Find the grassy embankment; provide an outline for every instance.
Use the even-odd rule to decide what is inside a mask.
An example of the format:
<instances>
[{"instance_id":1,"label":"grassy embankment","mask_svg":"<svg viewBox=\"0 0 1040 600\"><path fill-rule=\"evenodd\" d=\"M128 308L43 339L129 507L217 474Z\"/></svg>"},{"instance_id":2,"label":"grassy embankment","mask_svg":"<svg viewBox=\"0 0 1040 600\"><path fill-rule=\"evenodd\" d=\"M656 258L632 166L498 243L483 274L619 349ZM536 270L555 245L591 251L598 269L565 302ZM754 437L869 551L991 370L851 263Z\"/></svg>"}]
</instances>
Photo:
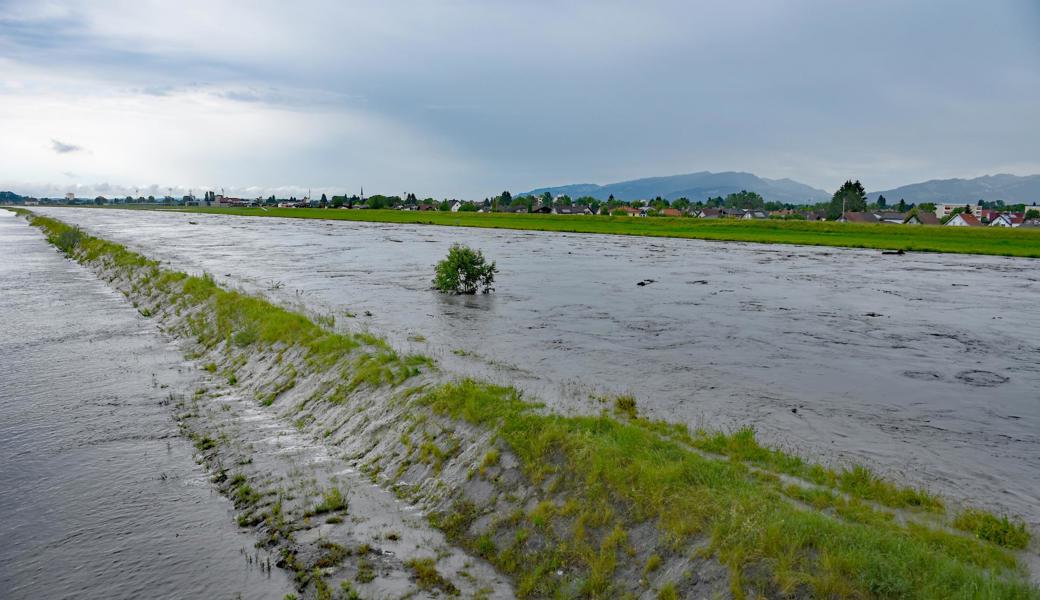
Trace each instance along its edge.
<instances>
[{"instance_id":1,"label":"grassy embankment","mask_svg":"<svg viewBox=\"0 0 1040 600\"><path fill-rule=\"evenodd\" d=\"M752 581L770 597L901 598L1040 598L1039 590L1025 582L1012 549L1029 544L1029 533L1020 524L976 510L950 515L941 500L924 491L895 486L858 467L837 472L759 445L749 429L730 434L687 430L686 426L642 419L632 398L618 399L613 413L573 418L552 414L521 398L518 390L466 379L416 391L410 400L416 408L488 428L519 460L532 484L554 479L562 502L546 501L515 519L521 525L513 545L500 548L488 537L469 534L476 516L464 507L432 518L450 537L493 562L516 579L520 595L549 598L562 591L548 574L560 569L586 572L576 593L584 597L613 597L611 577L618 565L636 554L627 539L633 523L655 523L670 551L716 557L730 569L734 595L741 598ZM299 315L238 292L223 290L210 279L163 270L155 262L115 244L86 235L54 219L32 217L51 242L81 262L103 261L119 269L144 270L143 284L172 289L178 305L207 306L216 316L216 327L205 328L207 344L222 341L229 347L296 346L308 349L308 360L320 365L362 348L354 373L344 373L343 384L396 385L431 365L427 359L397 356L384 342L365 334L334 334ZM568 523L566 534L535 549L523 543L529 532L545 531L560 522ZM658 589L660 598L675 597L677 587L671 583ZM652 572L662 562L657 553L646 561L645 572ZM801 485L778 477L788 474L816 485ZM956 534L942 524L969 530L969 534ZM709 543L694 548L690 543L703 538ZM489 453L484 462L498 461Z\"/></svg>"},{"instance_id":2,"label":"grassy embankment","mask_svg":"<svg viewBox=\"0 0 1040 600\"><path fill-rule=\"evenodd\" d=\"M491 213L455 213L435 211L284 209L186 207L177 211L253 216L342 220L583 233L667 237L780 244L791 244L931 252L1040 257L1040 230L1019 229L922 226L769 220L670 218L650 218Z\"/></svg>"}]
</instances>

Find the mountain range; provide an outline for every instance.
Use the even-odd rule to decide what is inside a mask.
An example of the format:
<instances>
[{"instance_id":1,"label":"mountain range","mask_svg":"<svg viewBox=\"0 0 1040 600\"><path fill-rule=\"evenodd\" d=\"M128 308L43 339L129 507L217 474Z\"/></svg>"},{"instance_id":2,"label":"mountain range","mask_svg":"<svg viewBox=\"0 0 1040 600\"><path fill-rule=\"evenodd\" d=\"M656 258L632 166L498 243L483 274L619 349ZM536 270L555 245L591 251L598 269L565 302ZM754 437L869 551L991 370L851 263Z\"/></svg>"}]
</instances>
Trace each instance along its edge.
<instances>
[{"instance_id":1,"label":"mountain range","mask_svg":"<svg viewBox=\"0 0 1040 600\"><path fill-rule=\"evenodd\" d=\"M689 174L646 178L619 182L605 185L589 184L576 184L535 189L528 193L536 196L548 191L553 195L565 194L573 198L591 196L604 201L612 195L619 200L647 199L659 196L671 201L683 197L695 201L717 196L724 196L744 190L757 192L767 200L796 204L814 203L829 200L832 193L789 179L768 179L744 172L725 172L715 173L705 171Z\"/></svg>"},{"instance_id":2,"label":"mountain range","mask_svg":"<svg viewBox=\"0 0 1040 600\"><path fill-rule=\"evenodd\" d=\"M965 203L981 200L993 201L1001 200L1009 204L1023 203L1027 204L1040 203L1040 175L1022 176L1007 174L997 174L968 179L956 179L934 180L902 186L889 190L868 193L868 198L874 202L879 195L884 195L890 203L902 199L914 203L928 202Z\"/></svg>"},{"instance_id":3,"label":"mountain range","mask_svg":"<svg viewBox=\"0 0 1040 600\"><path fill-rule=\"evenodd\" d=\"M766 200L794 204L812 204L829 200L833 193L789 179L768 179L744 172L725 172L715 173L704 171L688 174L637 179L604 185L590 184L576 184L535 189L528 194L537 195L548 192L554 195L566 194L573 198L588 195L604 201L611 195L620 200L650 199L659 196L672 201L683 196L695 201L745 190L760 193ZM934 202L973 202L977 200L1002 200L1008 203L1040 203L1040 175L1020 176L1008 174L997 174L968 179L931 180L868 193L869 200L874 201L882 194L892 203L904 198L908 203Z\"/></svg>"}]
</instances>

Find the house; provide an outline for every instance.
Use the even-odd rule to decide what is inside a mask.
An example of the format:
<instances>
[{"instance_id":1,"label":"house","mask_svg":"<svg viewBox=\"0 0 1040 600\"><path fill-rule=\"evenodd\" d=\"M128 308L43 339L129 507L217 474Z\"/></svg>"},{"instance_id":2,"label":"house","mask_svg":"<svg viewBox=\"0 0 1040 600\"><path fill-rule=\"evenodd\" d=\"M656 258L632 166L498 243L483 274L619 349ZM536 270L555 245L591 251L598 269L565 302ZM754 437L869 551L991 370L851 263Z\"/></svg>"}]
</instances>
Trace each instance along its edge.
<instances>
[{"instance_id":1,"label":"house","mask_svg":"<svg viewBox=\"0 0 1040 600\"><path fill-rule=\"evenodd\" d=\"M989 220L989 226L1008 227L1020 227L1025 220L1024 213L1006 213L1002 214L999 214Z\"/></svg>"},{"instance_id":2,"label":"house","mask_svg":"<svg viewBox=\"0 0 1040 600\"><path fill-rule=\"evenodd\" d=\"M694 215L698 218L705 218L712 219L719 218L723 215L721 209L715 208L705 208L697 211Z\"/></svg>"},{"instance_id":3,"label":"house","mask_svg":"<svg viewBox=\"0 0 1040 600\"><path fill-rule=\"evenodd\" d=\"M681 210L674 208L666 208L659 211L660 215L667 217L679 217L683 216L683 212Z\"/></svg>"},{"instance_id":4,"label":"house","mask_svg":"<svg viewBox=\"0 0 1040 600\"><path fill-rule=\"evenodd\" d=\"M722 208L721 211L720 216L724 217L737 218L743 218L745 213L745 209L733 208Z\"/></svg>"},{"instance_id":5,"label":"house","mask_svg":"<svg viewBox=\"0 0 1040 600\"><path fill-rule=\"evenodd\" d=\"M873 214L879 222L886 223L903 224L906 220L908 214L894 211L880 211Z\"/></svg>"},{"instance_id":6,"label":"house","mask_svg":"<svg viewBox=\"0 0 1040 600\"><path fill-rule=\"evenodd\" d=\"M814 211L809 211L805 213L805 220L810 221L822 221L826 220L826 216L822 213L818 213Z\"/></svg>"},{"instance_id":7,"label":"house","mask_svg":"<svg viewBox=\"0 0 1040 600\"><path fill-rule=\"evenodd\" d=\"M947 226L968 226L975 227L982 226L981 222L974 215L966 213L960 213L955 215L944 224Z\"/></svg>"},{"instance_id":8,"label":"house","mask_svg":"<svg viewBox=\"0 0 1040 600\"><path fill-rule=\"evenodd\" d=\"M519 214L524 214L528 213L528 208L526 204L520 203L516 203L509 206L500 209L500 212L503 212Z\"/></svg>"},{"instance_id":9,"label":"house","mask_svg":"<svg viewBox=\"0 0 1040 600\"><path fill-rule=\"evenodd\" d=\"M912 211L904 221L904 224L919 225L940 225L941 223L940 219L932 212L924 212Z\"/></svg>"},{"instance_id":10,"label":"house","mask_svg":"<svg viewBox=\"0 0 1040 600\"><path fill-rule=\"evenodd\" d=\"M549 214L553 211L552 206L539 204L534 205L530 211L530 213L545 214Z\"/></svg>"},{"instance_id":11,"label":"house","mask_svg":"<svg viewBox=\"0 0 1040 600\"><path fill-rule=\"evenodd\" d=\"M433 211L437 210L437 206L433 204L419 204L415 207L417 211Z\"/></svg>"},{"instance_id":12,"label":"house","mask_svg":"<svg viewBox=\"0 0 1040 600\"><path fill-rule=\"evenodd\" d=\"M759 210L745 210L739 218L743 220L760 219L767 219L768 215L765 211Z\"/></svg>"},{"instance_id":13,"label":"house","mask_svg":"<svg viewBox=\"0 0 1040 600\"><path fill-rule=\"evenodd\" d=\"M609 212L612 214L619 211L623 212L629 216L640 216L640 209L635 208L628 206L621 206L613 209Z\"/></svg>"},{"instance_id":14,"label":"house","mask_svg":"<svg viewBox=\"0 0 1040 600\"><path fill-rule=\"evenodd\" d=\"M565 215L591 215L592 213L588 206L563 206L559 207L552 208L552 214Z\"/></svg>"},{"instance_id":15,"label":"house","mask_svg":"<svg viewBox=\"0 0 1040 600\"><path fill-rule=\"evenodd\" d=\"M457 200L455 200L452 204L450 208L451 213L452 212L459 212L462 206L462 202Z\"/></svg>"},{"instance_id":16,"label":"house","mask_svg":"<svg viewBox=\"0 0 1040 600\"><path fill-rule=\"evenodd\" d=\"M1019 227L1026 228L1040 228L1040 219L1025 219Z\"/></svg>"},{"instance_id":17,"label":"house","mask_svg":"<svg viewBox=\"0 0 1040 600\"><path fill-rule=\"evenodd\" d=\"M846 212L836 220L837 222L850 223L879 223L877 218L873 213L850 212Z\"/></svg>"}]
</instances>

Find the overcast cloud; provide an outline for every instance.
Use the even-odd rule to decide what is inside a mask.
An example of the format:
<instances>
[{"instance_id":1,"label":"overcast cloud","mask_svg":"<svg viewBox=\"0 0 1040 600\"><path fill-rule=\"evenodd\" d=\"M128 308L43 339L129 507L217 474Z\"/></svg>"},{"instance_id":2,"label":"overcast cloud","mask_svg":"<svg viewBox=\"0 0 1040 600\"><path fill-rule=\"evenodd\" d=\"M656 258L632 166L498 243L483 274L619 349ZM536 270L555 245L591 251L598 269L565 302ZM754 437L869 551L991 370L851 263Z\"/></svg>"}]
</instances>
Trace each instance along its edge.
<instances>
[{"instance_id":1,"label":"overcast cloud","mask_svg":"<svg viewBox=\"0 0 1040 600\"><path fill-rule=\"evenodd\" d=\"M0 188L39 194L86 190L229 189L245 194L358 191L475 198L547 185L618 180L705 170L745 170L770 178L789 177L827 190L856 177L873 190L929 179L1003 172L1040 174L1040 4L1034 0L845 2L825 0L645 3L525 1L365 2L152 2L0 0Z\"/></svg>"}]
</instances>

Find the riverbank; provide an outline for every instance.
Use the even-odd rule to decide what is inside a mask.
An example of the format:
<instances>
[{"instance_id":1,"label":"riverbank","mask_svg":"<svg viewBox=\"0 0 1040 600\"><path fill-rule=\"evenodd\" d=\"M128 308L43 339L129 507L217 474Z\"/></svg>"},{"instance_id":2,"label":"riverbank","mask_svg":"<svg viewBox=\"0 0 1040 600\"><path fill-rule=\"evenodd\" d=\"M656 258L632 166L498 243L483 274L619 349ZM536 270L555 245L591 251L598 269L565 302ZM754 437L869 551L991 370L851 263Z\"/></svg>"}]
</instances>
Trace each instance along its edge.
<instances>
[{"instance_id":1,"label":"riverbank","mask_svg":"<svg viewBox=\"0 0 1040 600\"><path fill-rule=\"evenodd\" d=\"M400 356L380 340L361 333L337 333L259 299L221 289L211 279L164 271L158 264L121 247L78 233L54 219L34 218L54 242L96 270L172 333L198 345L198 359L263 407L300 423L300 430L337 447L347 446L374 479L422 506L450 539L483 557L514 578L518 594L542 598L558 593L609 598L627 593L672 597L696 591L726 595L880 597L1036 597L1036 590L1024 582L1016 550L1023 540L1013 523L949 511L943 501L926 492L895 487L860 469L832 471L759 446L747 430L727 437L641 418L636 398L604 398L604 415L562 418L520 398L514 389L473 381L450 381L426 358ZM263 523L276 522L275 500L241 491L243 480L229 487ZM343 575L286 560L286 566L310 575L302 590L318 595L322 582ZM417 580L439 581L435 564L413 563ZM219 445L217 437L196 441L203 452ZM955 533L954 523L971 528L976 537Z\"/></svg>"},{"instance_id":2,"label":"riverbank","mask_svg":"<svg viewBox=\"0 0 1040 600\"><path fill-rule=\"evenodd\" d=\"M624 217L422 211L375 210L183 207L170 211L266 217L340 220L562 232L683 238L725 241L880 249L913 252L956 253L1040 258L1040 230L1015 229L995 227L989 228L921 226L768 220Z\"/></svg>"}]
</instances>

